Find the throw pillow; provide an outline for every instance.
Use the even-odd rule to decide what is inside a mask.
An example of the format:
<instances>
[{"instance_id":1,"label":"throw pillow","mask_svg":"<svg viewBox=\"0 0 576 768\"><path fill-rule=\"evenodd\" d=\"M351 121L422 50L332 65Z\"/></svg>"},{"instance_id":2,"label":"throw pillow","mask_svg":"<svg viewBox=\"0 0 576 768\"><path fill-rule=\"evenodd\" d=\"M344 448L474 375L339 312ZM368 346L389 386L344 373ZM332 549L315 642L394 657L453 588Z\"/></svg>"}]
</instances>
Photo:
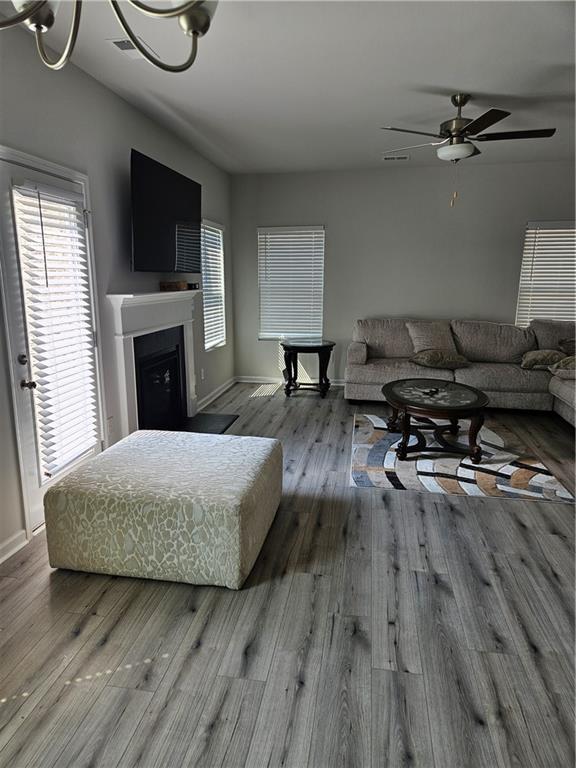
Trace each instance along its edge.
<instances>
[{"instance_id":1,"label":"throw pillow","mask_svg":"<svg viewBox=\"0 0 576 768\"><path fill-rule=\"evenodd\" d=\"M411 358L411 361L418 365L426 367L453 370L469 366L469 361L464 357L458 353L442 349L427 349L419 352Z\"/></svg>"},{"instance_id":2,"label":"throw pillow","mask_svg":"<svg viewBox=\"0 0 576 768\"><path fill-rule=\"evenodd\" d=\"M546 370L551 366L559 362L565 357L565 353L555 350L540 350L527 351L523 356L521 366L522 369Z\"/></svg>"},{"instance_id":3,"label":"throw pillow","mask_svg":"<svg viewBox=\"0 0 576 768\"><path fill-rule=\"evenodd\" d=\"M570 357L565 357L557 363L549 368L550 372L557 377L564 379L570 379L574 380L576 377L576 356L568 356Z\"/></svg>"},{"instance_id":4,"label":"throw pillow","mask_svg":"<svg viewBox=\"0 0 576 768\"><path fill-rule=\"evenodd\" d=\"M572 338L570 339L564 339L560 340L558 344L558 348L568 356L574 356L576 353L576 339Z\"/></svg>"},{"instance_id":5,"label":"throw pillow","mask_svg":"<svg viewBox=\"0 0 576 768\"><path fill-rule=\"evenodd\" d=\"M444 350L457 355L457 350L449 323L445 321L407 321L406 325L416 353L426 350Z\"/></svg>"}]
</instances>

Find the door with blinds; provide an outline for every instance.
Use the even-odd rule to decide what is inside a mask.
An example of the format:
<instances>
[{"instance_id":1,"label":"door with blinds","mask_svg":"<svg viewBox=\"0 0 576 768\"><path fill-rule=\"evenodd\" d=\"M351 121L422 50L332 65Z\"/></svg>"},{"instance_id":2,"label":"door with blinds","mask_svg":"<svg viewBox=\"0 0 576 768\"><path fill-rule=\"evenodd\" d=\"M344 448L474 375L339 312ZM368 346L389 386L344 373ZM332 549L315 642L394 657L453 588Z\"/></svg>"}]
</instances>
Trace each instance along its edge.
<instances>
[{"instance_id":1,"label":"door with blinds","mask_svg":"<svg viewBox=\"0 0 576 768\"><path fill-rule=\"evenodd\" d=\"M30 529L43 524L43 496L48 487L79 461L100 451L102 436L94 294L83 184L2 160L0 164L0 190L2 202L0 233L4 317L6 326L15 418L22 478L22 489Z\"/></svg>"}]
</instances>

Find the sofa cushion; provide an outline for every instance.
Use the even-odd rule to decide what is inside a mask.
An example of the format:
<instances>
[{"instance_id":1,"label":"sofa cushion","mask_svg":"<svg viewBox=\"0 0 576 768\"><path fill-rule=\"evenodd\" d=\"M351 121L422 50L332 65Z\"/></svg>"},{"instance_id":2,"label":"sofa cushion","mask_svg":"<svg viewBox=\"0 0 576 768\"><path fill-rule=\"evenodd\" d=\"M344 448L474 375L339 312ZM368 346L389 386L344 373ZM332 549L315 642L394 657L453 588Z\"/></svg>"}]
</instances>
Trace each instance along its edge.
<instances>
[{"instance_id":1,"label":"sofa cushion","mask_svg":"<svg viewBox=\"0 0 576 768\"><path fill-rule=\"evenodd\" d=\"M549 371L556 377L574 381L576 377L576 360L575 356L568 356L570 357L565 357L555 364L549 367Z\"/></svg>"},{"instance_id":2,"label":"sofa cushion","mask_svg":"<svg viewBox=\"0 0 576 768\"><path fill-rule=\"evenodd\" d=\"M475 363L466 368L455 370L455 382L469 385L484 391L528 393L547 392L549 388L550 374L546 371L530 370L522 369L519 365L508 363Z\"/></svg>"},{"instance_id":3,"label":"sofa cushion","mask_svg":"<svg viewBox=\"0 0 576 768\"><path fill-rule=\"evenodd\" d=\"M538 348L545 349L559 349L559 341L567 339L571 339L575 337L575 324L570 321L564 321L548 319L533 319L530 323L529 327L534 333L536 337Z\"/></svg>"},{"instance_id":4,"label":"sofa cushion","mask_svg":"<svg viewBox=\"0 0 576 768\"><path fill-rule=\"evenodd\" d=\"M564 353L558 350L539 349L537 350L532 350L524 354L522 360L521 367L525 369L548 370L549 367L559 362L565 357Z\"/></svg>"},{"instance_id":5,"label":"sofa cushion","mask_svg":"<svg viewBox=\"0 0 576 768\"><path fill-rule=\"evenodd\" d=\"M367 346L364 342L353 341L348 345L347 352L347 364L351 364L355 365L358 364L362 365L366 363L367 357Z\"/></svg>"},{"instance_id":6,"label":"sofa cushion","mask_svg":"<svg viewBox=\"0 0 576 768\"><path fill-rule=\"evenodd\" d=\"M430 369L416 364L407 359L394 358L394 359L371 359L364 365L350 365L346 368L345 375L346 382L362 384L379 384L383 385L392 381L408 378L430 378L431 374ZM433 377L445 380L454 381L454 374L452 370L434 369Z\"/></svg>"},{"instance_id":7,"label":"sofa cushion","mask_svg":"<svg viewBox=\"0 0 576 768\"><path fill-rule=\"evenodd\" d=\"M483 321L452 320L451 326L459 353L471 361L482 362L511 363L520 363L524 354L529 351L536 348L536 338L532 330L517 327L513 325Z\"/></svg>"},{"instance_id":8,"label":"sofa cushion","mask_svg":"<svg viewBox=\"0 0 576 768\"><path fill-rule=\"evenodd\" d=\"M576 407L576 389L574 386L574 382L569 380L559 378L554 376L550 381L549 388L550 393L561 400L566 404L574 408Z\"/></svg>"},{"instance_id":9,"label":"sofa cushion","mask_svg":"<svg viewBox=\"0 0 576 768\"><path fill-rule=\"evenodd\" d=\"M439 368L454 370L458 368L467 367L470 365L469 361L461 355L455 351L454 352L443 349L425 349L415 354L410 360L418 365L436 369Z\"/></svg>"},{"instance_id":10,"label":"sofa cushion","mask_svg":"<svg viewBox=\"0 0 576 768\"><path fill-rule=\"evenodd\" d=\"M406 325L416 353L426 350L445 350L455 354L457 352L449 321L407 321Z\"/></svg>"},{"instance_id":11,"label":"sofa cushion","mask_svg":"<svg viewBox=\"0 0 576 768\"><path fill-rule=\"evenodd\" d=\"M368 345L368 358L389 358L410 357L415 351L407 328L405 319L391 318L374 318L372 319L364 319L356 321L352 340L364 342Z\"/></svg>"}]
</instances>

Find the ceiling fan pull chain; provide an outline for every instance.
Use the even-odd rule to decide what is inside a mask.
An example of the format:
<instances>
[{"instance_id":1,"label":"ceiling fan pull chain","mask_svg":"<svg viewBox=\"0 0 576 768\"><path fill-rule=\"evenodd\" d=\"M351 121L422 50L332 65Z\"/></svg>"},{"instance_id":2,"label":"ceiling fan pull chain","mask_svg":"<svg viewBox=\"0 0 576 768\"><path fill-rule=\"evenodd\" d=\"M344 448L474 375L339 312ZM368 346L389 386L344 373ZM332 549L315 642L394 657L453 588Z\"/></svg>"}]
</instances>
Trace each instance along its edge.
<instances>
[{"instance_id":1,"label":"ceiling fan pull chain","mask_svg":"<svg viewBox=\"0 0 576 768\"><path fill-rule=\"evenodd\" d=\"M458 165L457 161L453 161L452 163L454 171L454 190L451 197L450 203L450 207L453 208L455 204L458 197Z\"/></svg>"}]
</instances>

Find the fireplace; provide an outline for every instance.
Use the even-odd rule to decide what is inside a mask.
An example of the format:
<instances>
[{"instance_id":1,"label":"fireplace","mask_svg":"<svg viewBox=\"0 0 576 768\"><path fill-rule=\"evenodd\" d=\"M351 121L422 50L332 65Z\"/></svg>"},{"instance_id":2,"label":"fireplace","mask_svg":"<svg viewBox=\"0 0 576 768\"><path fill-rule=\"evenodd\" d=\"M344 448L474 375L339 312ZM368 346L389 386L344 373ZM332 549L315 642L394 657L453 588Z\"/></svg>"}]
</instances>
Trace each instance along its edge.
<instances>
[{"instance_id":1,"label":"fireplace","mask_svg":"<svg viewBox=\"0 0 576 768\"><path fill-rule=\"evenodd\" d=\"M109 294L108 298L113 310L118 386L118 418L108 417L108 442L112 443L138 429L149 428L183 429L187 419L197 412L195 381L193 320L195 298L201 294L199 290L132 294Z\"/></svg>"},{"instance_id":2,"label":"fireplace","mask_svg":"<svg viewBox=\"0 0 576 768\"><path fill-rule=\"evenodd\" d=\"M147 334L134 338L134 351L137 395L138 423L139 429L181 429L187 417L186 408L185 358L183 327L179 326Z\"/></svg>"}]
</instances>

